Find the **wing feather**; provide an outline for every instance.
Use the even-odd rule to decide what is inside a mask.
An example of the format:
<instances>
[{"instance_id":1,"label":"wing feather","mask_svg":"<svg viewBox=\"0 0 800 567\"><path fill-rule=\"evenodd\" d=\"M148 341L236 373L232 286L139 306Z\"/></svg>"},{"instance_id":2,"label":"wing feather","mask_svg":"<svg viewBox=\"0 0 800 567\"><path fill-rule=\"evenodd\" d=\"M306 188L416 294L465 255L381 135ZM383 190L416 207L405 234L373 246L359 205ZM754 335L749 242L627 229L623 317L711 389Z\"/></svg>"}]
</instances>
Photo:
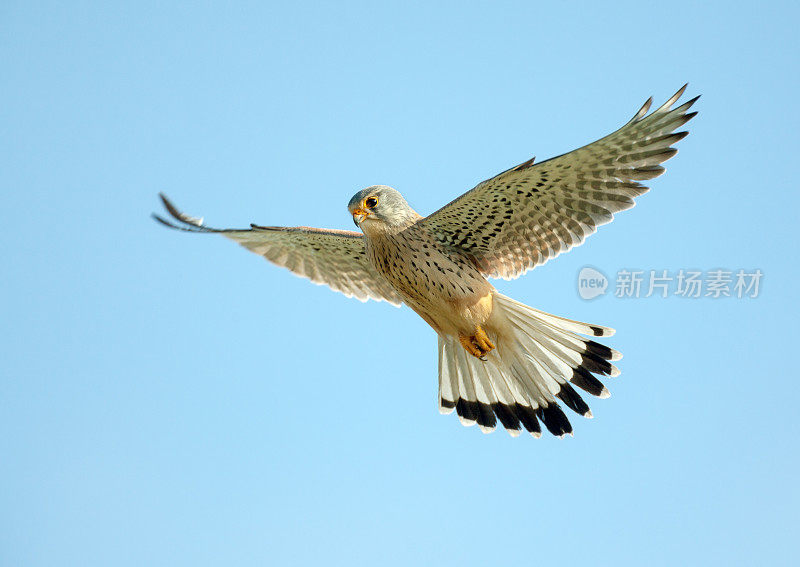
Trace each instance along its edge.
<instances>
[{"instance_id":1,"label":"wing feather","mask_svg":"<svg viewBox=\"0 0 800 567\"><path fill-rule=\"evenodd\" d=\"M315 283L327 285L334 290L363 301L370 299L383 300L399 306L403 301L389 282L372 267L367 258L362 234L356 232L306 227L278 227L255 225L248 229L217 229L205 225L202 220L185 214L178 210L164 195L159 195L167 211L180 225L153 214L156 220L173 229L197 233L217 233L236 242L251 251L262 256L272 263L288 269L294 273Z\"/></svg>"},{"instance_id":2,"label":"wing feather","mask_svg":"<svg viewBox=\"0 0 800 567\"><path fill-rule=\"evenodd\" d=\"M687 112L699 96L673 109L685 89L685 85L663 105L648 115L653 99L648 100L627 124L612 134L572 152L535 164L532 159L485 181L420 222L442 244L467 253L486 276L512 279L580 244L600 226L613 220L614 214L633 207L635 198L650 190L639 182L655 178L665 171L661 164L678 153L672 145L684 138L689 132L673 132L695 116L697 112Z\"/></svg>"}]
</instances>

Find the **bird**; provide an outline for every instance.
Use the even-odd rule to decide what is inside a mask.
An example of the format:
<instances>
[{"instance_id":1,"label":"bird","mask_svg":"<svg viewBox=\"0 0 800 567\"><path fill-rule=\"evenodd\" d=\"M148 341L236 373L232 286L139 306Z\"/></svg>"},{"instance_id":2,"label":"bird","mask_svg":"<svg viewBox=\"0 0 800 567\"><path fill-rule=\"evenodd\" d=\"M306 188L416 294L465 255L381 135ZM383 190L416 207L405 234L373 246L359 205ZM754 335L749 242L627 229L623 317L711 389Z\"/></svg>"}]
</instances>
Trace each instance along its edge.
<instances>
[{"instance_id":1,"label":"bird","mask_svg":"<svg viewBox=\"0 0 800 567\"><path fill-rule=\"evenodd\" d=\"M481 183L426 217L417 213L397 190L385 185L372 185L354 194L347 208L360 232L320 228L253 225L244 229L213 229L200 219L181 212L163 193L159 196L172 221L153 213L158 223L187 232L220 234L277 265L361 301L372 299L410 307L435 331L438 339L438 408L443 415L455 412L464 426L476 425L486 434L496 429L498 421L514 438L525 431L538 439L544 428L557 437L573 435L573 427L561 405L588 419L593 414L575 387L601 399L611 393L599 378L618 377L621 352L593 340L614 334L610 327L572 320L535 309L498 292L488 279L514 279L580 244L617 213L630 208L649 188L640 182L659 177L665 170L661 164L676 154L675 144L689 134L678 129L698 113L689 111L699 96L675 107L688 85L684 85L660 107L651 112L652 97L618 130L576 150L536 163L534 157Z\"/></svg>"}]
</instances>

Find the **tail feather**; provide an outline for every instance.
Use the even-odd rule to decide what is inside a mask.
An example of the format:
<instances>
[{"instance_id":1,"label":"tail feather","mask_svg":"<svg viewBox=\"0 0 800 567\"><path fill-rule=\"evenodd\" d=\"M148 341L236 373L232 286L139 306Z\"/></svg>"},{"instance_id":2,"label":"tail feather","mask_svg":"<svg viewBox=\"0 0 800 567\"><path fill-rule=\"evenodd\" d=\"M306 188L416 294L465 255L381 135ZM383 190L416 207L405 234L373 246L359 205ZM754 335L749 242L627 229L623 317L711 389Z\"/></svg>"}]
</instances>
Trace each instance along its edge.
<instances>
[{"instance_id":1,"label":"tail feather","mask_svg":"<svg viewBox=\"0 0 800 567\"><path fill-rule=\"evenodd\" d=\"M572 426L567 417L557 403L553 402L547 406L539 408L537 412L541 420L552 434L559 437L563 437L567 434L572 435L573 431Z\"/></svg>"},{"instance_id":2,"label":"tail feather","mask_svg":"<svg viewBox=\"0 0 800 567\"><path fill-rule=\"evenodd\" d=\"M487 433L492 431L496 428L495 409L499 403L490 379L482 366L474 365L470 365L470 371L475 384L476 393L480 405L482 422L477 423L482 431Z\"/></svg>"},{"instance_id":3,"label":"tail feather","mask_svg":"<svg viewBox=\"0 0 800 567\"><path fill-rule=\"evenodd\" d=\"M566 348L576 350L580 352L584 350L591 350L607 360L620 360L623 356L617 351L594 341L585 339L578 334L593 335L587 330L600 328L606 330L608 336L613 335L614 330L607 327L603 327L561 318L541 312L511 299L505 307L511 316L516 315L519 322L534 329L544 335L559 343ZM585 330L574 332L569 328L575 325L583 326ZM557 322L560 319L569 323L570 327L560 326ZM505 301L510 299L496 293L495 297L502 297ZM548 315L549 319L541 316Z\"/></svg>"},{"instance_id":4,"label":"tail feather","mask_svg":"<svg viewBox=\"0 0 800 567\"><path fill-rule=\"evenodd\" d=\"M617 351L606 346L591 340L585 342L586 350L606 360L617 361L621 359L622 355Z\"/></svg>"},{"instance_id":5,"label":"tail feather","mask_svg":"<svg viewBox=\"0 0 800 567\"><path fill-rule=\"evenodd\" d=\"M512 374L522 387L521 389L526 395L533 408L541 407L547 404L547 394L543 384L534 380L532 373L535 369L528 360L522 357L520 351L524 348L518 341L515 350L507 351L511 362L509 367Z\"/></svg>"},{"instance_id":6,"label":"tail feather","mask_svg":"<svg viewBox=\"0 0 800 567\"><path fill-rule=\"evenodd\" d=\"M571 383L575 385L594 396L601 398L606 398L610 397L610 393L603 383L586 370L581 367L573 368L573 375L570 380Z\"/></svg>"},{"instance_id":7,"label":"tail feather","mask_svg":"<svg viewBox=\"0 0 800 567\"><path fill-rule=\"evenodd\" d=\"M452 413L459 398L458 394L457 381L455 386L453 380L457 378L457 374L451 370L452 362L452 343L440 339L438 343L439 357L439 407L440 413L445 414Z\"/></svg>"},{"instance_id":8,"label":"tail feather","mask_svg":"<svg viewBox=\"0 0 800 567\"><path fill-rule=\"evenodd\" d=\"M622 359L622 354L615 350L590 340L586 340L573 333L563 331L531 318L523 319L518 310L510 315L511 320L535 343L544 348L560 360L562 364L560 374L568 380L573 381L575 369L580 368L593 372L614 377L618 376L620 372L617 367L607 361ZM586 391L601 397L609 397L606 395L594 394L595 389L601 393L604 389L601 383L600 389L594 388ZM580 385L587 381L579 379ZM594 383L590 374L589 382Z\"/></svg>"},{"instance_id":9,"label":"tail feather","mask_svg":"<svg viewBox=\"0 0 800 567\"><path fill-rule=\"evenodd\" d=\"M457 366L459 391L462 398L467 404L462 404L465 413L459 412L459 416L465 425L473 425L478 422L481 415L477 404L478 402L467 359L466 358L467 354L462 350L456 352L456 360Z\"/></svg>"},{"instance_id":10,"label":"tail feather","mask_svg":"<svg viewBox=\"0 0 800 567\"><path fill-rule=\"evenodd\" d=\"M603 369L602 373L612 376L618 376L620 371L606 360L619 360L623 356L617 351L593 341L587 341L575 334L555 327L543 321L538 321L530 317L526 318L516 310L511 312L509 316L532 341L542 344L550 351L571 367L576 365L598 367Z\"/></svg>"},{"instance_id":11,"label":"tail feather","mask_svg":"<svg viewBox=\"0 0 800 567\"><path fill-rule=\"evenodd\" d=\"M498 420L513 437L519 435L524 428L535 437L541 436L541 422L554 435L562 437L573 432L572 426L559 405L559 401L571 410L588 418L593 417L590 408L572 386L580 388L597 397L609 397L608 389L593 375L617 376L620 372L611 362L622 358L618 351L578 335L611 336L613 329L572 320L539 311L499 294L494 294L494 312L484 328L497 348L488 354L487 360L480 360L467 353L455 336L439 335L439 408L441 413L456 412L464 425L477 425L485 434L494 431Z\"/></svg>"},{"instance_id":12,"label":"tail feather","mask_svg":"<svg viewBox=\"0 0 800 567\"><path fill-rule=\"evenodd\" d=\"M487 377L498 394L498 399L501 400L500 409L505 415L506 422L502 418L501 422L511 435L515 437L519 435L523 428L536 437L541 436L541 429L530 401L519 383L511 378L511 371L502 365L498 365L499 359L489 359L482 367ZM506 421L513 425L511 428Z\"/></svg>"},{"instance_id":13,"label":"tail feather","mask_svg":"<svg viewBox=\"0 0 800 567\"><path fill-rule=\"evenodd\" d=\"M517 415L525 428L533 437L540 438L542 433L541 428L534 409L531 406L519 404L513 408L516 415Z\"/></svg>"},{"instance_id":14,"label":"tail feather","mask_svg":"<svg viewBox=\"0 0 800 567\"><path fill-rule=\"evenodd\" d=\"M516 401L513 395L501 374L498 376L499 380L493 381L486 364L475 366L483 389L487 391L492 401L492 409L504 428L506 428L512 436L518 436L520 432L520 422L514 413L512 408L516 405Z\"/></svg>"},{"instance_id":15,"label":"tail feather","mask_svg":"<svg viewBox=\"0 0 800 567\"><path fill-rule=\"evenodd\" d=\"M592 413L589 407L576 391L571 387L569 383L562 383L559 391L556 395L565 405L573 411L579 414L589 418L593 417Z\"/></svg>"},{"instance_id":16,"label":"tail feather","mask_svg":"<svg viewBox=\"0 0 800 567\"><path fill-rule=\"evenodd\" d=\"M533 314L538 318L550 324L554 327L570 331L574 333L591 336L605 337L614 335L615 330L611 328L598 325L590 324L558 316L535 309L505 296L501 296L506 300L506 305L512 309ZM501 294L495 294L496 299Z\"/></svg>"}]
</instances>

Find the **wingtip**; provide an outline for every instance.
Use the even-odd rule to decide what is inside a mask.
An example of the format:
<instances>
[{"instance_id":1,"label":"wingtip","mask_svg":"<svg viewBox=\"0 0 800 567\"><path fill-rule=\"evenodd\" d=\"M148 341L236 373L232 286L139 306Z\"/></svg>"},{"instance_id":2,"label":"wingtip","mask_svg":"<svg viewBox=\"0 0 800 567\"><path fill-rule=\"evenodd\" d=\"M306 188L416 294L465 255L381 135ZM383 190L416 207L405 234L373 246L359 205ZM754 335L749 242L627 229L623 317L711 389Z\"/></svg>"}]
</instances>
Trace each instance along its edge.
<instances>
[{"instance_id":1,"label":"wingtip","mask_svg":"<svg viewBox=\"0 0 800 567\"><path fill-rule=\"evenodd\" d=\"M701 97L703 95L699 94L688 101L687 101L686 105L687 109L694 105Z\"/></svg>"},{"instance_id":2,"label":"wingtip","mask_svg":"<svg viewBox=\"0 0 800 567\"><path fill-rule=\"evenodd\" d=\"M634 122L641 119L646 115L652 105L653 99L651 95L645 102L642 106L634 115L629 122Z\"/></svg>"},{"instance_id":3,"label":"wingtip","mask_svg":"<svg viewBox=\"0 0 800 567\"><path fill-rule=\"evenodd\" d=\"M158 195L164 206L168 211L172 212L173 210L177 211L177 210L169 199L163 192L159 192Z\"/></svg>"},{"instance_id":4,"label":"wingtip","mask_svg":"<svg viewBox=\"0 0 800 567\"><path fill-rule=\"evenodd\" d=\"M163 192L159 192L159 197L167 211L173 216L178 219L181 220L182 213L177 209L169 199Z\"/></svg>"},{"instance_id":5,"label":"wingtip","mask_svg":"<svg viewBox=\"0 0 800 567\"><path fill-rule=\"evenodd\" d=\"M683 94L688 86L688 81L673 95L660 107L653 113L665 112L669 110L680 98Z\"/></svg>"},{"instance_id":6,"label":"wingtip","mask_svg":"<svg viewBox=\"0 0 800 567\"><path fill-rule=\"evenodd\" d=\"M199 228L204 229L206 228L203 223L204 219L191 216L180 211L169 199L164 193L159 192L159 196L167 212L174 218L180 222L186 224Z\"/></svg>"},{"instance_id":7,"label":"wingtip","mask_svg":"<svg viewBox=\"0 0 800 567\"><path fill-rule=\"evenodd\" d=\"M173 225L155 213L151 213L150 215L152 219L170 228L175 228Z\"/></svg>"}]
</instances>

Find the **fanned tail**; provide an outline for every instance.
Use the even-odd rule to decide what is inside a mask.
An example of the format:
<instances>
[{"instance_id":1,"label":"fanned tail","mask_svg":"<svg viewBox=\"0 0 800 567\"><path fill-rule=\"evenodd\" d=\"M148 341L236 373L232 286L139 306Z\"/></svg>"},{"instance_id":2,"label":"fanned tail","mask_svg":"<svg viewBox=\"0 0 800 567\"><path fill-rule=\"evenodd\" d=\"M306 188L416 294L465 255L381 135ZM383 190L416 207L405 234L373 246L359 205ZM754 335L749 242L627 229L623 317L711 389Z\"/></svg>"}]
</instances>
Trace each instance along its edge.
<instances>
[{"instance_id":1,"label":"fanned tail","mask_svg":"<svg viewBox=\"0 0 800 567\"><path fill-rule=\"evenodd\" d=\"M580 335L611 336L614 329L566 319L534 309L503 295L495 293L493 313L484 328L496 347L483 361L466 352L456 336L439 335L439 412L447 414L455 410L464 426L478 425L484 433L494 431L498 420L512 436L518 436L523 429L540 438L542 430L540 422L553 434L560 437L572 433L572 426L559 405L558 400L576 413L591 418L592 414L588 406L572 386L576 386L597 397L606 398L611 394L595 375L618 376L619 370L610 362L622 359L619 352Z\"/></svg>"}]
</instances>

